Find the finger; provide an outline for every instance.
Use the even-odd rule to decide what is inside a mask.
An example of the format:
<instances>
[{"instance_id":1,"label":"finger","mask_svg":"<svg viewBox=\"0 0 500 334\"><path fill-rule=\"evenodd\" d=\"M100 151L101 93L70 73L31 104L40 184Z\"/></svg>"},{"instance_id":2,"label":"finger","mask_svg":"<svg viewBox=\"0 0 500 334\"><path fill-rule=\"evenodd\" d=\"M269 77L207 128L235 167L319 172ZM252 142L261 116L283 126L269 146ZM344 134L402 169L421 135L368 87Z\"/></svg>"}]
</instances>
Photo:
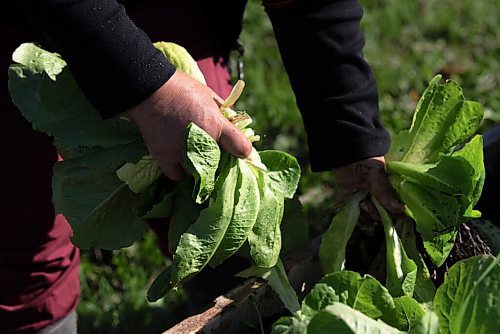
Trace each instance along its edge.
<instances>
[{"instance_id":1,"label":"finger","mask_svg":"<svg viewBox=\"0 0 500 334\"><path fill-rule=\"evenodd\" d=\"M180 164L161 164L160 162L160 168L167 178L174 181L177 181L183 178L186 174L186 173Z\"/></svg>"},{"instance_id":2,"label":"finger","mask_svg":"<svg viewBox=\"0 0 500 334\"><path fill-rule=\"evenodd\" d=\"M403 213L404 207L397 197L392 187L389 182L388 178L385 174L385 171L377 171L374 173L384 173L376 177L371 177L371 186L370 184L371 193L388 212L394 215L399 215Z\"/></svg>"},{"instance_id":3,"label":"finger","mask_svg":"<svg viewBox=\"0 0 500 334\"><path fill-rule=\"evenodd\" d=\"M225 121L221 133L219 140L220 146L227 152L238 157L243 158L247 157L251 153L252 145L248 138L237 128L233 124L226 120Z\"/></svg>"}]
</instances>

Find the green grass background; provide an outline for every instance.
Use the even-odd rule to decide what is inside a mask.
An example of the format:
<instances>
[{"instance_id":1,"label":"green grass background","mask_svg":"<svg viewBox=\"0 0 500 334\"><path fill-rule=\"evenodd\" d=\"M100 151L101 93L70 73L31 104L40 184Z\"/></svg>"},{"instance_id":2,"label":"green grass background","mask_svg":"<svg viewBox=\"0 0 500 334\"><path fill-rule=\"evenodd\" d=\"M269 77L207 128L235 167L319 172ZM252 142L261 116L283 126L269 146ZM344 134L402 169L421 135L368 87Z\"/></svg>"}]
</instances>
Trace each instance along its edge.
<instances>
[{"instance_id":1,"label":"green grass background","mask_svg":"<svg viewBox=\"0 0 500 334\"><path fill-rule=\"evenodd\" d=\"M455 80L463 87L466 98L479 101L485 105L486 113L482 131L500 121L500 28L497 21L500 16L500 0L481 0L477 1L455 0L361 0L366 10L362 25L366 39L365 56L371 65L379 85L381 113L385 125L392 134L408 126L417 101L430 79L438 73ZM313 231L321 230L330 217L329 209L335 200L334 182L330 173L311 174L308 164L306 138L292 92L278 52L270 23L258 1L250 1L245 16L244 30L241 39L245 47L245 74L246 88L238 107L248 112L254 119L253 127L262 137L257 149L274 148L290 152L298 158L304 169L299 191L307 219ZM186 295L180 291L154 304L147 303L145 297L148 286L165 264L152 235L148 233L141 242L121 251L105 252L94 250L83 252L81 276L82 296L78 310L80 333L159 333L187 316ZM325 148L329 145L325 133Z\"/></svg>"}]
</instances>

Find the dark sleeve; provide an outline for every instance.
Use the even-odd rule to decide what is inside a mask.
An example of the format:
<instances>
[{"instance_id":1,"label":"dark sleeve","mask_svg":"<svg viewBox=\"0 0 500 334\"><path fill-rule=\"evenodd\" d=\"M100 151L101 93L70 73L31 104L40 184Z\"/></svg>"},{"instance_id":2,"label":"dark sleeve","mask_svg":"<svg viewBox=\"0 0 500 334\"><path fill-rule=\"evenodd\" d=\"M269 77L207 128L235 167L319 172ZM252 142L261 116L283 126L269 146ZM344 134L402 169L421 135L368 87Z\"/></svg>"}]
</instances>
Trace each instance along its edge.
<instances>
[{"instance_id":1,"label":"dark sleeve","mask_svg":"<svg viewBox=\"0 0 500 334\"><path fill-rule=\"evenodd\" d=\"M363 12L362 8L356 0L332 1L320 0L282 1L263 1L271 20L283 61L296 97L297 103L302 115L308 138L312 170L317 171L325 171L371 157L384 155L388 151L390 140L388 133L382 126L378 106L378 93L375 79L363 56L364 38L359 25Z\"/></svg>"},{"instance_id":2,"label":"dark sleeve","mask_svg":"<svg viewBox=\"0 0 500 334\"><path fill-rule=\"evenodd\" d=\"M166 60L162 53L153 47L149 38L128 17L123 6L114 1L90 0L18 0L14 2L29 18L33 23L48 39L67 62L81 89L103 117L110 117L120 113L142 102L164 84L175 73L175 67Z\"/></svg>"}]
</instances>

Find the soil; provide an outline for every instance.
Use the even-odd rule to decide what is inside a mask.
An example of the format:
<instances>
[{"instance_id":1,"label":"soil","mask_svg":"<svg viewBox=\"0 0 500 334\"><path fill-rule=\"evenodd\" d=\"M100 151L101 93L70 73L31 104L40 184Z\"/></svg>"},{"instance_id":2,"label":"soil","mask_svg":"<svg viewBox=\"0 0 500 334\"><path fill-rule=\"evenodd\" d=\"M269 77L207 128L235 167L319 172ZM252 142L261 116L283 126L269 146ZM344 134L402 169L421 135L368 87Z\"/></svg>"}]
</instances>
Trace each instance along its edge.
<instances>
[{"instance_id":1,"label":"soil","mask_svg":"<svg viewBox=\"0 0 500 334\"><path fill-rule=\"evenodd\" d=\"M385 281L386 272L385 263L386 252L385 243L385 239L382 226L377 222L372 222L373 229L368 233L360 228L359 223L356 227L348 243L346 251L346 269L356 271L362 274L368 273L373 276L381 282ZM439 268L433 265L423 246L423 242L417 232L417 248L422 255L431 275L431 278L435 286L440 286L444 280L445 275L451 266L457 262L473 256L484 254L494 255L488 244L471 225L470 223L460 225L455 244L449 256L443 265Z\"/></svg>"},{"instance_id":2,"label":"soil","mask_svg":"<svg viewBox=\"0 0 500 334\"><path fill-rule=\"evenodd\" d=\"M486 241L481 238L478 232L467 223L466 223L459 226L459 230L454 247L453 248L444 264L439 268L433 265L425 251L422 251L423 247L421 240L418 244L421 247L420 252L423 256L430 273L432 280L436 286L440 286L443 283L446 272L448 272L449 268L459 261L474 256L485 254L493 255L491 250Z\"/></svg>"}]
</instances>

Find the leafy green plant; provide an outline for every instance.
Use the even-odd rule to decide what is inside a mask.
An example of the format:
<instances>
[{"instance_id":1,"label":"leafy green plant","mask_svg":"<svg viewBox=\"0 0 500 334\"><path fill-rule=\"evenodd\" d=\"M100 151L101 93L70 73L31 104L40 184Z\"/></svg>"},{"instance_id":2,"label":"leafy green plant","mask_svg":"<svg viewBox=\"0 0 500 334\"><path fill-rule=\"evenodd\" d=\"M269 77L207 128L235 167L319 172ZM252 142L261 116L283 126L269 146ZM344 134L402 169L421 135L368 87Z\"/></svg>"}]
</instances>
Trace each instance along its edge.
<instances>
[{"instance_id":1,"label":"leafy green plant","mask_svg":"<svg viewBox=\"0 0 500 334\"><path fill-rule=\"evenodd\" d=\"M435 266L441 266L446 259L454 244L458 225L481 215L479 211L473 209L481 193L485 174L484 169L481 136L474 136L477 130L483 115L483 108L479 103L465 100L461 88L452 80L440 85L440 75L430 81L417 106L411 127L394 136L391 148L388 154L386 167L390 181L406 206L406 214L415 221L417 231L424 241L424 248ZM427 269L415 247L416 238L410 244L402 242L392 220L382 206L372 197L381 218L385 234L387 254L387 276L386 285L393 296L413 296L418 276L418 286L419 296L428 301L433 293ZM320 251L320 260L325 273L332 272L342 269L340 265L345 257L345 247L350 237L359 214L358 204L366 195L356 193L347 205L336 215L324 236ZM406 252L405 247L410 248L411 258ZM336 248L330 243L337 239Z\"/></svg>"},{"instance_id":2,"label":"leafy green plant","mask_svg":"<svg viewBox=\"0 0 500 334\"><path fill-rule=\"evenodd\" d=\"M462 261L454 265L448 272L444 282L437 290L434 302L434 308L439 318L440 333L494 333L500 326L500 308L498 304L498 293L500 289L500 269L499 258L494 258L490 256L477 256Z\"/></svg>"},{"instance_id":3,"label":"leafy green plant","mask_svg":"<svg viewBox=\"0 0 500 334\"><path fill-rule=\"evenodd\" d=\"M418 302L407 296L393 298L387 289L373 277L366 275L362 277L359 273L350 271L341 271L326 275L313 288L304 299L300 310L296 312L293 317L284 317L278 320L273 326L273 333L282 333L295 330L299 333L323 333L326 328L337 328L342 333L368 333L379 330L383 333L387 331L398 333L410 330L421 322L425 312ZM365 331L358 331L363 327Z\"/></svg>"},{"instance_id":4,"label":"leafy green plant","mask_svg":"<svg viewBox=\"0 0 500 334\"><path fill-rule=\"evenodd\" d=\"M408 296L393 298L385 287L369 275L362 277L357 272L341 271L326 275L309 293L304 299L300 310L290 317L282 317L273 324L273 334L282 333L299 333L303 334L332 333L406 333L453 334L464 333L493 333L500 324L499 310L496 299L499 290L500 274L500 264L497 257L483 255L460 261L451 268L442 285L438 288L434 301L434 311L426 310L416 300Z\"/></svg>"},{"instance_id":5,"label":"leafy green plant","mask_svg":"<svg viewBox=\"0 0 500 334\"><path fill-rule=\"evenodd\" d=\"M439 84L440 76L436 76L429 84L417 106L411 127L401 132L393 138L392 146L387 156L388 160L387 167L391 183L401 197L407 208L407 214L415 220L417 229L424 240L424 246L434 264L440 266L446 259L454 243L458 224L480 217L480 212L473 209L479 198L484 182L484 166L482 152L482 140L479 135L468 141L476 132L483 116L484 108L479 103L465 100L461 89L454 81L449 81L444 84Z\"/></svg>"},{"instance_id":6,"label":"leafy green plant","mask_svg":"<svg viewBox=\"0 0 500 334\"><path fill-rule=\"evenodd\" d=\"M281 151L264 151L259 154L254 148L248 159L239 159L221 151L216 141L194 123L187 126L183 148L184 162L193 176L176 183L166 180L153 158L149 155L136 126L129 120L121 116L103 121L79 90L64 62L57 54L50 53L32 44L23 44L14 53L13 58L17 63L10 67L9 87L14 102L34 127L53 136L64 161L55 165L53 178L54 204L57 212L64 213L74 230L73 242L82 248L96 247L116 249L130 245L144 233L145 219L172 216L169 237L174 252L171 266L161 273L148 292L148 300L155 301L171 289L176 289L207 265L215 267L237 252L248 241L251 257L258 267L273 268L278 262L282 244L280 225L284 210L284 199L293 197L300 177L300 167L294 157ZM220 107L220 112L243 131L252 142L260 139L249 126L253 120L245 113L234 111L229 107L237 101L245 84L240 81ZM204 83L203 75L187 51L178 45L163 42L155 44L177 67Z\"/></svg>"},{"instance_id":7,"label":"leafy green plant","mask_svg":"<svg viewBox=\"0 0 500 334\"><path fill-rule=\"evenodd\" d=\"M484 177L481 136L474 136L483 115L483 107L477 103L465 100L461 90L456 83L450 81L439 85L440 76L436 76L430 83L419 102L410 128L395 136L388 157L387 170L391 182L406 206L407 219L400 219L396 224L375 198L371 198L381 218L386 242L386 288L371 276L342 270L346 246L359 217L359 203L366 197L366 193L355 193L334 218L323 238L319 253L321 265L326 275L303 300L301 308L291 317L280 318L273 326L273 333L328 333L438 333L488 332L499 326L499 319L492 295L498 294L498 259L486 256L461 261L450 270L443 285L436 292L422 257L418 251L412 225L414 221L430 259L438 266L444 262L454 243L458 225L481 215L474 207L481 193ZM485 313L477 311L482 303Z\"/></svg>"}]
</instances>

